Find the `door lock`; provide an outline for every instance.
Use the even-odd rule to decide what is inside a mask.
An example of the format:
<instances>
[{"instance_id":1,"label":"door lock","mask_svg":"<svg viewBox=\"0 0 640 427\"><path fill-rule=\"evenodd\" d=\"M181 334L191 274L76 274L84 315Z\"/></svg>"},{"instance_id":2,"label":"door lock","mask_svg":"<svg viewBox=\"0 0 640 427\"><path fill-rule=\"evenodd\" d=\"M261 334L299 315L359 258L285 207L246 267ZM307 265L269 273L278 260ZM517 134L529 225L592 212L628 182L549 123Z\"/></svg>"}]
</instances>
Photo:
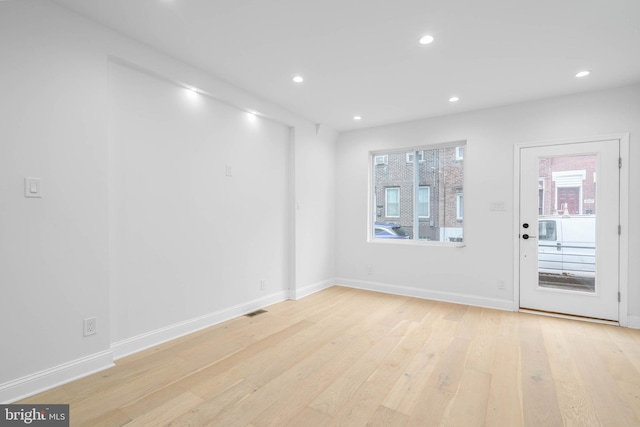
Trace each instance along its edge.
<instances>
[{"instance_id":1,"label":"door lock","mask_svg":"<svg viewBox=\"0 0 640 427\"><path fill-rule=\"evenodd\" d=\"M536 238L536 236L531 236L527 234L523 234L522 237L522 238L526 240L530 238Z\"/></svg>"}]
</instances>

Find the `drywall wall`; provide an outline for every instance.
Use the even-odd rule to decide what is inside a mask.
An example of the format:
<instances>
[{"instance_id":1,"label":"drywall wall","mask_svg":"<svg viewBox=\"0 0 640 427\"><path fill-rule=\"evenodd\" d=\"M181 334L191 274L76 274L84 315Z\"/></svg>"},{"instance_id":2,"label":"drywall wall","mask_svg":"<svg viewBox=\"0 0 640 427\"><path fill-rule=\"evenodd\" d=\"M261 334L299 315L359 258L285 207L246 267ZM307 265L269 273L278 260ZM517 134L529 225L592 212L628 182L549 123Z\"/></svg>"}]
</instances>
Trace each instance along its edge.
<instances>
[{"instance_id":1,"label":"drywall wall","mask_svg":"<svg viewBox=\"0 0 640 427\"><path fill-rule=\"evenodd\" d=\"M296 288L292 298L298 298L334 284L335 263L335 145L326 141L336 141L337 135L329 128L321 125L312 133L303 134L296 130L295 192L296 232L295 254L296 260Z\"/></svg>"},{"instance_id":2,"label":"drywall wall","mask_svg":"<svg viewBox=\"0 0 640 427\"><path fill-rule=\"evenodd\" d=\"M640 85L557 98L375 128L341 134L337 149L336 180L337 281L348 285L507 309L514 309L514 240L518 237L513 224L514 206L514 144L550 140L556 140L630 132L630 184L629 204L631 213L640 210L640 197L634 189L639 181L640 150L637 136L640 132ZM367 242L369 151L416 146L465 140L465 248ZM629 315L640 316L640 267L631 261L629 269ZM630 260L637 259L640 254L640 226L631 220L628 231ZM506 211L490 211L491 202L505 203Z\"/></svg>"},{"instance_id":3,"label":"drywall wall","mask_svg":"<svg viewBox=\"0 0 640 427\"><path fill-rule=\"evenodd\" d=\"M334 251L332 233L326 232L333 220L333 170L317 159L334 159L336 134L328 128L316 133L316 124L92 22L47 0L0 1L0 402L7 402L111 365L114 353L118 356L235 315L274 298L286 298L286 291L296 296L296 288L310 292L332 283ZM211 214L222 221L242 211L240 218L245 225L236 241L231 236L224 256L240 255L261 264L243 272L236 271L244 261L235 258L220 271L207 262L207 257L220 254L220 246L210 247L233 232L232 227L217 231L218 224L204 217ZM274 210L256 222L241 194L264 204L265 195L250 192L258 184L258 173L267 174L263 183L277 185ZM214 155L202 136L211 132L218 145L225 134L231 145L223 165L231 164L233 177L229 179L221 171L222 157L213 160L211 171L203 165ZM176 84L194 85L212 95L190 112L178 109L196 106L164 98L185 94ZM247 149L274 148L271 170L268 164L253 164L251 159L239 159ZM130 68L127 72L149 71L136 90L126 86L113 67ZM41 177L43 197L37 200L24 198L24 177ZM243 207L217 210L222 201L207 199L217 189ZM176 112L179 117L167 117L167 123L153 123L167 133L156 134L142 122ZM83 338L82 320L87 317L97 317L97 334ZM159 102L140 114L131 111L135 106L148 108L143 99L135 99L141 92ZM224 116L227 119L222 130L203 119L207 113ZM317 211L303 201L311 191L323 209ZM249 123L243 110L257 110L264 118ZM267 219L275 223L277 240L261 227ZM153 305L133 314L146 295L152 295ZM302 233L300 227L321 222L324 226ZM256 277L268 279L265 292L260 290ZM170 144L178 140L185 145L185 153ZM216 187L207 188L200 180L212 179ZM186 298L187 292L200 292L195 299ZM206 237L196 231L199 225L209 234ZM163 261L170 256L176 270ZM173 200L159 200L169 192ZM153 176L162 186L153 187ZM241 163L248 160L250 172ZM295 210L295 199L303 200Z\"/></svg>"},{"instance_id":4,"label":"drywall wall","mask_svg":"<svg viewBox=\"0 0 640 427\"><path fill-rule=\"evenodd\" d=\"M0 55L3 64L0 68L0 206L0 281L3 295L0 299L0 384L109 349L108 282L108 192L107 98L105 55L91 46L96 40L90 24L59 16L54 7L40 7L39 2L0 2ZM42 180L42 198L24 198L24 177L36 177ZM88 317L96 317L98 334L84 338L82 320ZM80 39L75 31L85 35Z\"/></svg>"},{"instance_id":5,"label":"drywall wall","mask_svg":"<svg viewBox=\"0 0 640 427\"><path fill-rule=\"evenodd\" d=\"M112 257L111 261L112 341L117 342L178 323L276 294L279 300L286 299L289 285L287 248L289 243L288 164L289 130L286 126L239 110L216 101L207 96L158 79L143 72L112 62L109 66L111 172L111 213Z\"/></svg>"}]
</instances>

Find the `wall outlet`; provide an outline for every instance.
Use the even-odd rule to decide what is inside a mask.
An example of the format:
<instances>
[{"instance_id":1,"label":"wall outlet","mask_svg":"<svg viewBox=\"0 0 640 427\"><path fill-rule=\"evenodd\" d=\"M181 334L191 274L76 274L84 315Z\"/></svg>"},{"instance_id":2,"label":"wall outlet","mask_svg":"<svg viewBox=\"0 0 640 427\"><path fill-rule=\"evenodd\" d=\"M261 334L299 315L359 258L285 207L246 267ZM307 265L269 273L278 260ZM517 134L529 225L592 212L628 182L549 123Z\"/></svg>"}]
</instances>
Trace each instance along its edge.
<instances>
[{"instance_id":1,"label":"wall outlet","mask_svg":"<svg viewBox=\"0 0 640 427\"><path fill-rule=\"evenodd\" d=\"M366 269L367 275L373 275L374 273L374 266L370 264L371 265L366 265Z\"/></svg>"},{"instance_id":2,"label":"wall outlet","mask_svg":"<svg viewBox=\"0 0 640 427\"><path fill-rule=\"evenodd\" d=\"M266 279L261 279L260 284L260 290L265 290L266 288Z\"/></svg>"},{"instance_id":3,"label":"wall outlet","mask_svg":"<svg viewBox=\"0 0 640 427\"><path fill-rule=\"evenodd\" d=\"M226 164L225 167L225 173L227 177L232 177L233 175L232 166L230 164Z\"/></svg>"},{"instance_id":4,"label":"wall outlet","mask_svg":"<svg viewBox=\"0 0 640 427\"><path fill-rule=\"evenodd\" d=\"M498 280L497 285L498 289L502 290L505 289L505 284L504 280Z\"/></svg>"},{"instance_id":5,"label":"wall outlet","mask_svg":"<svg viewBox=\"0 0 640 427\"><path fill-rule=\"evenodd\" d=\"M83 324L84 336L88 336L91 335L96 334L97 330L97 320L94 316L93 318L88 318L83 320Z\"/></svg>"}]
</instances>

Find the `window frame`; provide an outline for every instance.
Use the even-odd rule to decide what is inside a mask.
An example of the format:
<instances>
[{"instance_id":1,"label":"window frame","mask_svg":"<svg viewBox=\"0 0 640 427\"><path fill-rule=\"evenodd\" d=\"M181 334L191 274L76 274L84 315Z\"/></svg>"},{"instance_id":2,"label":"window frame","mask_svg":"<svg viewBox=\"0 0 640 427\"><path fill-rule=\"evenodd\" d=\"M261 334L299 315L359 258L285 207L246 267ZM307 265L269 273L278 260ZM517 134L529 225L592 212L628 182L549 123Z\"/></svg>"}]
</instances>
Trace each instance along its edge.
<instances>
[{"instance_id":1,"label":"window frame","mask_svg":"<svg viewBox=\"0 0 640 427\"><path fill-rule=\"evenodd\" d=\"M426 144L414 147L394 148L369 151L369 167L368 216L367 241L371 243L427 246L460 247L466 247L464 236L465 232L464 209L461 218L457 215L460 211L457 203L460 197L464 197L464 189L466 185L466 160L456 158L460 152L459 147L466 151L467 140L461 140L452 142L436 144ZM408 160L407 152L421 152L423 157L419 162L408 161L402 164L412 163L414 184L409 203L413 203L413 222L402 220L404 214L399 207L399 216L388 216L387 197L387 188L399 188L403 185L394 185L393 181L381 184L377 174L388 173L392 167L391 155L396 156L400 154L403 160ZM434 155L429 152L442 149L452 149L453 153L449 154L447 162L441 164L438 168L447 168L454 164L461 168L457 186L446 189L449 196L454 198L456 205L453 212L444 205L444 209L449 209L449 215L432 211L431 197L437 197L432 186L429 182L419 181L419 164L426 162ZM429 239L429 233L425 234L421 232L407 239L379 239L375 237L374 224L379 221L396 222L403 226L416 230L420 227L435 227L441 230L432 236L433 240ZM429 217L419 216L418 208L419 188L429 187ZM385 168L380 168L373 160L379 156L388 156ZM406 202L401 198L409 196L406 190L399 189L397 193L399 197L398 206ZM455 239L450 237L450 232L460 236ZM376 198L384 197L384 208L382 201ZM437 155L443 155L441 150ZM386 189L381 194L382 188Z\"/></svg>"}]
</instances>

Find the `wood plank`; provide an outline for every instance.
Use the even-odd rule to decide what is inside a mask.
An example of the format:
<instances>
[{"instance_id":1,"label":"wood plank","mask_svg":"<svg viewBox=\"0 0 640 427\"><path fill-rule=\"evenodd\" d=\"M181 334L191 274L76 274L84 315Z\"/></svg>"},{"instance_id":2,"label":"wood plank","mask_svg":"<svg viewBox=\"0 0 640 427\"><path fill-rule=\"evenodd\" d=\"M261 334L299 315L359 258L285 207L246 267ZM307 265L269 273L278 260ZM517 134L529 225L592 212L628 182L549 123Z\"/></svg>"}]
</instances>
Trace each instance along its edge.
<instances>
[{"instance_id":1,"label":"wood plank","mask_svg":"<svg viewBox=\"0 0 640 427\"><path fill-rule=\"evenodd\" d=\"M440 361L457 327L457 322L450 321L442 318L436 319L430 326L430 334L429 338L421 350L413 359L403 374L396 382L385 399L383 405L407 415L411 414L422 391L434 370Z\"/></svg>"},{"instance_id":2,"label":"wood plank","mask_svg":"<svg viewBox=\"0 0 640 427\"><path fill-rule=\"evenodd\" d=\"M585 388L581 385L560 381L556 381L556 392L564 426L573 426L577 427L588 426L595 426L606 425L606 423L602 423L598 418L593 407L593 403Z\"/></svg>"},{"instance_id":3,"label":"wood plank","mask_svg":"<svg viewBox=\"0 0 640 427\"><path fill-rule=\"evenodd\" d=\"M636 383L631 383L624 381L617 381L616 384L623 394L627 402L635 414L636 418L640 419L640 386Z\"/></svg>"},{"instance_id":4,"label":"wood plank","mask_svg":"<svg viewBox=\"0 0 640 427\"><path fill-rule=\"evenodd\" d=\"M215 419L223 415L226 411L230 411L258 390L256 385L244 380L240 380L215 395L215 396L203 401L189 410L173 418L168 426L199 426L212 425Z\"/></svg>"},{"instance_id":5,"label":"wood plank","mask_svg":"<svg viewBox=\"0 0 640 427\"><path fill-rule=\"evenodd\" d=\"M155 407L124 425L130 427L145 427L153 425L157 426L166 425L170 423L174 419L180 415L188 411L202 402L201 398L189 392L185 392L162 405Z\"/></svg>"},{"instance_id":6,"label":"wood plank","mask_svg":"<svg viewBox=\"0 0 640 427\"><path fill-rule=\"evenodd\" d=\"M481 309L478 313L477 311L466 312L465 317L469 314L473 313L474 315L472 319L478 326L474 334L470 335L471 343L465 367L471 369L487 373L491 372L493 365L496 345L500 324L500 318L494 314L494 310Z\"/></svg>"},{"instance_id":7,"label":"wood plank","mask_svg":"<svg viewBox=\"0 0 640 427\"><path fill-rule=\"evenodd\" d=\"M374 413L368 421L365 427L387 427L391 426L396 427L402 427L406 425L408 421L408 416L399 412L382 405L379 405L376 409Z\"/></svg>"},{"instance_id":8,"label":"wood plank","mask_svg":"<svg viewBox=\"0 0 640 427\"><path fill-rule=\"evenodd\" d=\"M458 390L459 383L464 369L464 366L471 340L454 336L446 347L445 351L421 392L411 413L410 419L407 425L414 426L439 425L445 418L449 406Z\"/></svg>"},{"instance_id":9,"label":"wood plank","mask_svg":"<svg viewBox=\"0 0 640 427\"><path fill-rule=\"evenodd\" d=\"M28 403L70 403L72 425L120 426L125 425L210 425L267 427L292 426L387 425L394 426L465 425L507 426L538 425L640 425L640 331L615 327L410 298L334 286L298 301L287 301L267 307L267 313L252 318L240 317L121 359L114 368L81 379L22 401Z\"/></svg>"},{"instance_id":10,"label":"wood plank","mask_svg":"<svg viewBox=\"0 0 640 427\"><path fill-rule=\"evenodd\" d=\"M591 399L592 404L598 418L608 425L622 425L627 426L640 425L640 419L636 415L623 391L619 389L615 379L608 370L606 361L599 353L589 338L583 335L574 334L568 337L574 359L584 380L585 387Z\"/></svg>"},{"instance_id":11,"label":"wood plank","mask_svg":"<svg viewBox=\"0 0 640 427\"><path fill-rule=\"evenodd\" d=\"M86 422L80 422L70 415L70 426L88 425L92 427L118 427L123 426L132 421L132 420L125 412L120 409L115 409L110 411L95 418L87 420Z\"/></svg>"},{"instance_id":12,"label":"wood plank","mask_svg":"<svg viewBox=\"0 0 640 427\"><path fill-rule=\"evenodd\" d=\"M373 348L356 361L351 368L335 381L308 406L332 416L336 415L340 408L354 395L356 391L369 377L375 370L382 361L401 340L403 336L397 335L390 335L382 338L375 344ZM406 328L410 325L403 323L398 327Z\"/></svg>"},{"instance_id":13,"label":"wood plank","mask_svg":"<svg viewBox=\"0 0 640 427\"><path fill-rule=\"evenodd\" d=\"M335 418L339 420L338 425L362 425L369 421L373 413L389 393L391 388L403 374L412 359L423 346L430 334L429 330L421 323L411 322L408 329L409 333L404 335L400 341L356 391L353 396L346 401L335 415Z\"/></svg>"},{"instance_id":14,"label":"wood plank","mask_svg":"<svg viewBox=\"0 0 640 427\"><path fill-rule=\"evenodd\" d=\"M520 318L520 349L521 371L521 383L523 398L523 412L524 424L533 426L552 425L562 425L562 418L552 375L541 329L540 322L546 322L539 316L523 314Z\"/></svg>"},{"instance_id":15,"label":"wood plank","mask_svg":"<svg viewBox=\"0 0 640 427\"><path fill-rule=\"evenodd\" d=\"M311 409L315 412L321 412L308 407L313 400L346 371L361 357L373 347L374 343L365 337L358 337L350 335L344 335L328 343L315 354L313 358L307 358L299 363L265 386L261 392L267 394L277 402L287 402L287 405L269 405L252 420L252 424L257 427L278 427L284 425L296 425L291 421L299 418L301 412L306 412ZM326 418L332 420L331 415ZM296 390L295 394L290 392Z\"/></svg>"},{"instance_id":16,"label":"wood plank","mask_svg":"<svg viewBox=\"0 0 640 427\"><path fill-rule=\"evenodd\" d=\"M506 341L498 340L496 344L495 355L491 371L491 381L485 419L485 426L517 426L524 425L523 412L523 400L521 382L521 374L520 347L508 338Z\"/></svg>"},{"instance_id":17,"label":"wood plank","mask_svg":"<svg viewBox=\"0 0 640 427\"><path fill-rule=\"evenodd\" d=\"M473 369L464 369L458 390L455 395L452 404L448 409L448 413L445 418L445 425L470 427L484 425L491 381L491 375L485 372L477 371Z\"/></svg>"}]
</instances>

